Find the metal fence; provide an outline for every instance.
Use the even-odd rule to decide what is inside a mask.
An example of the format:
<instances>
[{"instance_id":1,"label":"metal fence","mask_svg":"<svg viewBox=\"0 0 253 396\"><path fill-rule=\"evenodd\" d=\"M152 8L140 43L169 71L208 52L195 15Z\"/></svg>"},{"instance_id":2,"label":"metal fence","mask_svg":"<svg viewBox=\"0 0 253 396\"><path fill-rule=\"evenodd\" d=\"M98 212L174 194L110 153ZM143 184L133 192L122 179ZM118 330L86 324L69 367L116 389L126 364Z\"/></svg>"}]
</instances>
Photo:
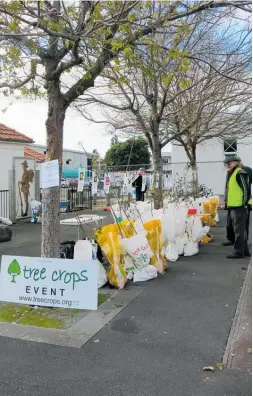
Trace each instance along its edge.
<instances>
[{"instance_id":1,"label":"metal fence","mask_svg":"<svg viewBox=\"0 0 253 396\"><path fill-rule=\"evenodd\" d=\"M223 161L206 161L206 162L197 162L197 176L199 185L205 185L207 189L211 189L214 194L223 195L226 171L224 167ZM183 162L169 163L165 166L163 166L163 187L166 189L171 189L180 181L186 185L191 182L193 175L188 163L181 161ZM151 184L153 172L153 165L147 165L139 164L139 165L119 167L120 168L116 170L111 167L106 168L110 178L111 186L119 186L123 184L124 177L126 170L131 173L142 167L146 169L147 178L146 182L148 186ZM99 177L100 181L103 183L104 174L105 170L105 166L101 167Z\"/></svg>"},{"instance_id":2,"label":"metal fence","mask_svg":"<svg viewBox=\"0 0 253 396\"><path fill-rule=\"evenodd\" d=\"M84 188L82 192L78 192L78 188L76 187L71 187L61 188L60 193L60 212L64 213L65 212L71 212L86 209L92 209L92 198L91 187L89 186L84 186ZM42 203L42 192L41 190L40 199Z\"/></svg>"},{"instance_id":3,"label":"metal fence","mask_svg":"<svg viewBox=\"0 0 253 396\"><path fill-rule=\"evenodd\" d=\"M77 187L65 188L61 188L60 195L60 208L61 212L70 212L85 209L92 209L92 200L91 187L89 186L84 186L84 188L82 192L78 192L78 191Z\"/></svg>"},{"instance_id":4,"label":"metal fence","mask_svg":"<svg viewBox=\"0 0 253 396\"><path fill-rule=\"evenodd\" d=\"M8 218L9 216L9 190L0 190L0 216L3 217Z\"/></svg>"}]
</instances>

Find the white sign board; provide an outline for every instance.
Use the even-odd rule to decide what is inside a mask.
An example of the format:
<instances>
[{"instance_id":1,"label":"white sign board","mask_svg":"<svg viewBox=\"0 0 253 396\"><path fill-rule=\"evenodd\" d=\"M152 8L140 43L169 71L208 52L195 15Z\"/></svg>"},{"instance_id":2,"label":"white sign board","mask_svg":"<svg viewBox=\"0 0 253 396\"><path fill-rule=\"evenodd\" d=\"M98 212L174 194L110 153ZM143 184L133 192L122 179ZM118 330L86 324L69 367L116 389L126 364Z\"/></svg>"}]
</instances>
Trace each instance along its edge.
<instances>
[{"instance_id":1,"label":"white sign board","mask_svg":"<svg viewBox=\"0 0 253 396\"><path fill-rule=\"evenodd\" d=\"M41 188L44 189L59 186L59 164L58 159L56 160L48 161L41 164L40 171L40 180Z\"/></svg>"},{"instance_id":2,"label":"white sign board","mask_svg":"<svg viewBox=\"0 0 253 396\"><path fill-rule=\"evenodd\" d=\"M97 286L98 274L97 265L93 260L85 261L62 259L39 258L15 256L2 256L0 279L0 301L3 301L23 304L48 306L53 307L96 310L98 301L98 291Z\"/></svg>"}]
</instances>

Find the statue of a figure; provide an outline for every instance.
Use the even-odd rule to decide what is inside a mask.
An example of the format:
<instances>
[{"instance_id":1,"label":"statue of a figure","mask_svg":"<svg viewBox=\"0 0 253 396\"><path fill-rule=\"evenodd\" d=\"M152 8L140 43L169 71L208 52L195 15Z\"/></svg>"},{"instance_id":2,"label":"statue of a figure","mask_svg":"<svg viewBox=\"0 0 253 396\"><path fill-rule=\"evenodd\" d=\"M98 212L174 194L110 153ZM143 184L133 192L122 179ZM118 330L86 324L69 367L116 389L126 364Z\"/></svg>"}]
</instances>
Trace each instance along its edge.
<instances>
[{"instance_id":1,"label":"statue of a figure","mask_svg":"<svg viewBox=\"0 0 253 396\"><path fill-rule=\"evenodd\" d=\"M28 198L30 194L30 183L33 183L34 176L34 172L32 169L28 169L28 165L27 160L25 160L20 164L24 167L23 168L22 180L18 182L19 186L19 192L21 203L21 216L27 216L28 212ZM25 208L25 212L23 209L23 203L21 193L22 192L24 198Z\"/></svg>"}]
</instances>

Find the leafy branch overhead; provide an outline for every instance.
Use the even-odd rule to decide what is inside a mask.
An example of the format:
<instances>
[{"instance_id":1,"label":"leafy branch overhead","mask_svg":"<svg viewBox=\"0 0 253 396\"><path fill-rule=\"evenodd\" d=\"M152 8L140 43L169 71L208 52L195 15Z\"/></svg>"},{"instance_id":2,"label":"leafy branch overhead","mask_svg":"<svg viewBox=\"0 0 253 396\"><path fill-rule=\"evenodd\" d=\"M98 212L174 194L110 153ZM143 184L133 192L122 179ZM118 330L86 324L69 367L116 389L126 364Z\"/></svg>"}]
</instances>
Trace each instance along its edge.
<instances>
[{"instance_id":1,"label":"leafy branch overhead","mask_svg":"<svg viewBox=\"0 0 253 396\"><path fill-rule=\"evenodd\" d=\"M234 1L210 1L206 3L194 2L188 5L180 1L163 3L142 2L138 1L122 2L81 1L77 4L76 2L50 1L42 2L0 1L0 24L1 30L0 37L3 50L2 54L1 77L0 88L20 89L26 85L26 90L20 90L22 94L39 95L45 93L41 85L46 83L46 90L50 81L58 81L62 75L69 73L74 69L72 78L63 77L62 82L62 93L67 105L84 93L86 89L93 86L95 78L99 75L106 65L121 52L131 55L131 47L138 40L141 44L145 37L154 32L161 27L206 10L217 9L230 6L237 7L238 3ZM249 7L250 1L240 1L240 9Z\"/></svg>"},{"instance_id":2,"label":"leafy branch overhead","mask_svg":"<svg viewBox=\"0 0 253 396\"><path fill-rule=\"evenodd\" d=\"M154 157L170 142L183 145L191 165L196 164L196 146L206 140L216 137L224 138L231 136L245 137L251 133L251 44L250 27L245 24L238 27L238 22L234 14L225 10L221 12L208 12L204 19L194 15L175 24L163 27L162 34L158 32L143 39L142 43L138 42L131 48L126 48L110 67L106 68L95 88L86 93L76 104L78 111L91 121L107 123L111 128L124 136L145 136ZM89 110L95 104L105 117L96 120Z\"/></svg>"}]
</instances>

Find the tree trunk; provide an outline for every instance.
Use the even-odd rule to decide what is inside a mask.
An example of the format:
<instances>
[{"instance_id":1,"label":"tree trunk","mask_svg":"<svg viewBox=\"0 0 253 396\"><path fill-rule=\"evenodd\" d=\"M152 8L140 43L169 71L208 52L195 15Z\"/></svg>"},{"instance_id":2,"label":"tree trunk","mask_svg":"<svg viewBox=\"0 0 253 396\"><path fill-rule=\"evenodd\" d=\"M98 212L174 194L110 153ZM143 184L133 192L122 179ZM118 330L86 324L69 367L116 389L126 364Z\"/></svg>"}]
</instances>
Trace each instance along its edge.
<instances>
[{"instance_id":1,"label":"tree trunk","mask_svg":"<svg viewBox=\"0 0 253 396\"><path fill-rule=\"evenodd\" d=\"M192 175L192 193L194 198L197 198L198 196L198 175L197 171L196 152L196 146L192 146L190 151L191 153L190 164Z\"/></svg>"},{"instance_id":2,"label":"tree trunk","mask_svg":"<svg viewBox=\"0 0 253 396\"><path fill-rule=\"evenodd\" d=\"M153 136L152 141L152 154L154 166L154 176L153 180L154 186L154 207L155 209L159 209L163 207L163 168L162 163L161 146L159 141L159 137Z\"/></svg>"},{"instance_id":3,"label":"tree trunk","mask_svg":"<svg viewBox=\"0 0 253 396\"><path fill-rule=\"evenodd\" d=\"M42 201L42 209L43 213L42 222L42 233L41 256L53 258L59 257L60 253L60 185L62 169L63 132L63 128L66 111L65 103L61 94L59 84L56 82L50 82L50 86L48 90L48 117L46 122L47 140L46 155L48 160L52 160L59 159L59 175L60 173L59 187L54 187L43 190Z\"/></svg>"}]
</instances>

